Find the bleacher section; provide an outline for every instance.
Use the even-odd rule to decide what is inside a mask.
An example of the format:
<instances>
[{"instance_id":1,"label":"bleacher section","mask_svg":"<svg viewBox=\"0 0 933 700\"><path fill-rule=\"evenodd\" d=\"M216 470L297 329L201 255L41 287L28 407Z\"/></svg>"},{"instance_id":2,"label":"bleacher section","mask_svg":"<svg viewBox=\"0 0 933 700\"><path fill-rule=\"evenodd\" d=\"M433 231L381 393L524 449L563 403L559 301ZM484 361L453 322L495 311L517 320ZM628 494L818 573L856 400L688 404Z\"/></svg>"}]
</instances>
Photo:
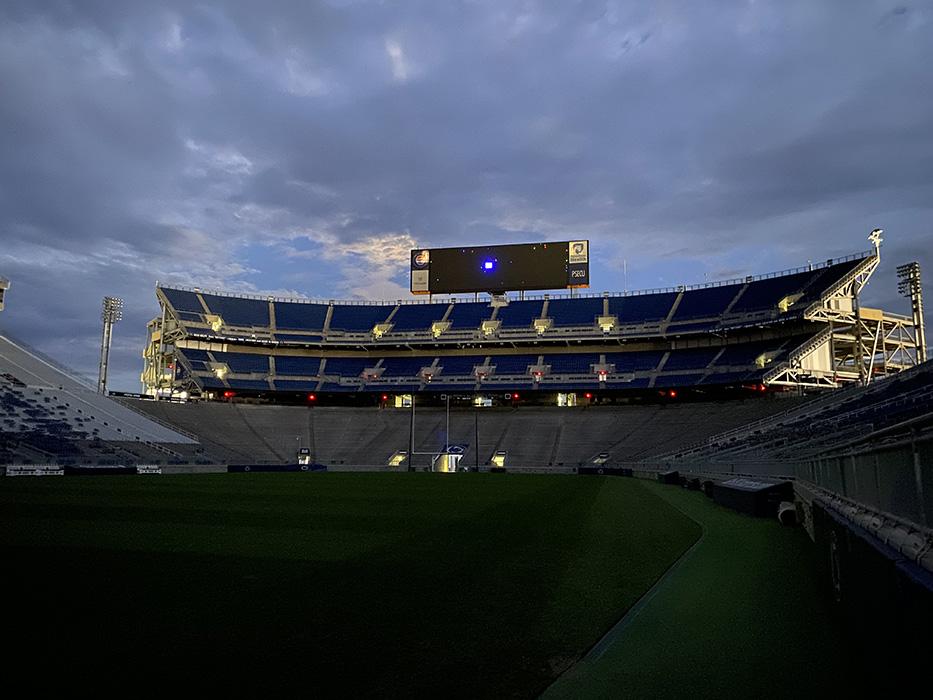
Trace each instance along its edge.
<instances>
[{"instance_id":1,"label":"bleacher section","mask_svg":"<svg viewBox=\"0 0 933 700\"><path fill-rule=\"evenodd\" d=\"M444 383L501 389L506 385L527 390L561 390L609 388L643 388L676 386L681 379L686 386L757 382L768 369L810 337L802 335L763 341L670 350L649 350L618 352L579 352L503 353L501 348L491 349L484 355L446 355L424 351L392 356L361 353L357 356L326 356L322 373L320 357L278 353L271 355L208 351L179 348L177 352L180 363L204 389L229 389L269 393L271 380L278 391L345 391L397 389L399 383L411 384L419 390L441 391ZM484 367L483 377L476 378L476 366ZM217 367L227 369L218 380ZM327 385L315 385L326 375ZM300 384L287 383L300 378Z\"/></svg>"},{"instance_id":2,"label":"bleacher section","mask_svg":"<svg viewBox=\"0 0 933 700\"><path fill-rule=\"evenodd\" d=\"M450 441L466 445L464 464L473 465L477 460L475 437L479 438L478 462L485 467L495 451L506 450L511 468L569 468L587 464L597 453L607 452L614 461L629 461L686 445L712 432L727 429L781 410L796 400L762 398L725 402L564 409L536 407L452 410L450 414ZM198 434L204 446L213 453L223 453L230 462L283 463L293 458L297 440L310 448L316 460L335 468L347 466L384 468L394 451L408 449L410 413L406 410L314 406L306 407L208 402L192 404L128 400L145 412ZM417 410L415 424L415 451L433 453L444 446L446 417L444 409L422 407ZM418 457L418 468L429 465L429 456Z\"/></svg>"},{"instance_id":3,"label":"bleacher section","mask_svg":"<svg viewBox=\"0 0 933 700\"><path fill-rule=\"evenodd\" d=\"M733 432L714 436L702 444L681 452L673 452L668 455L673 460L706 463L720 462L732 464L745 460L796 463L854 442L860 442L873 435L890 435L892 427L904 424L907 430L933 429L933 360L915 368L870 384L866 387L854 386L832 392L819 399L774 416L763 422L751 424Z\"/></svg>"},{"instance_id":4,"label":"bleacher section","mask_svg":"<svg viewBox=\"0 0 933 700\"><path fill-rule=\"evenodd\" d=\"M178 319L194 341L177 343L181 381L191 381L193 391L226 390L267 393L274 391L374 391L407 384L419 390L442 391L445 384L544 389L639 389L755 382L825 326L804 318L804 310L828 290L874 259L854 255L848 259L779 274L687 288L575 297L548 294L539 299L496 299L493 303L450 300L422 302L374 303L307 302L242 297L167 288L158 289L168 314ZM477 380L473 368L487 359L491 370ZM434 364L444 369L421 373ZM325 360L323 375L318 361Z\"/></svg>"},{"instance_id":5,"label":"bleacher section","mask_svg":"<svg viewBox=\"0 0 933 700\"><path fill-rule=\"evenodd\" d=\"M142 415L111 399L98 394L84 384L8 338L0 335L0 463L128 464L195 458L199 455L199 446L194 438Z\"/></svg>"},{"instance_id":6,"label":"bleacher section","mask_svg":"<svg viewBox=\"0 0 933 700\"><path fill-rule=\"evenodd\" d=\"M276 329L299 330L305 330L317 332L323 332L324 324L329 306L324 304L275 302Z\"/></svg>"}]
</instances>

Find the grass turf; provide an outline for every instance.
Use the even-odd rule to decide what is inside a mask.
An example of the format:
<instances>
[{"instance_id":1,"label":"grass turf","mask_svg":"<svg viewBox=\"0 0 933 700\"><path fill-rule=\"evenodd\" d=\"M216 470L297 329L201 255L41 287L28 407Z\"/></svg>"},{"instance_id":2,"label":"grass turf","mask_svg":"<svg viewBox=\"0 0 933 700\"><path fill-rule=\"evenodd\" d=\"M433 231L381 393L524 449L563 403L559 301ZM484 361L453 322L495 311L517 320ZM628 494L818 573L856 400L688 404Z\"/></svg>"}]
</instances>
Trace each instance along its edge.
<instances>
[{"instance_id":1,"label":"grass turf","mask_svg":"<svg viewBox=\"0 0 933 700\"><path fill-rule=\"evenodd\" d=\"M56 673L33 677L33 687L56 681L149 690L164 686L270 692L289 688L308 692L337 687L343 695L533 696L581 656L699 536L700 526L636 480L542 476L387 474L253 474L0 480L0 545L6 572L2 612L9 644L8 669L19 659L49 659Z\"/></svg>"},{"instance_id":2,"label":"grass turf","mask_svg":"<svg viewBox=\"0 0 933 700\"><path fill-rule=\"evenodd\" d=\"M713 504L700 493L647 482L643 486L704 526L703 539L661 584L651 598L600 657L583 660L549 689L544 699L640 697L691 698L881 697L872 690L872 678L860 665L860 655L834 619L816 577L815 549L802 528L787 529L774 520L747 517Z\"/></svg>"}]
</instances>

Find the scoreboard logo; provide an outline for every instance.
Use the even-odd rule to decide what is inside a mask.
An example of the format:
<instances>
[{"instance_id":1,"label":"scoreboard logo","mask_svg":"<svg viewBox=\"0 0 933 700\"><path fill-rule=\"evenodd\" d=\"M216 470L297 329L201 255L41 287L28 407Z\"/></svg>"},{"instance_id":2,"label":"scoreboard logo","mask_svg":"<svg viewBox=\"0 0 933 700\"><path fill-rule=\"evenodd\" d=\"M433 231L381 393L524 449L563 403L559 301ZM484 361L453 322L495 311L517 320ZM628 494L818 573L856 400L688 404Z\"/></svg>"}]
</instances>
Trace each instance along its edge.
<instances>
[{"instance_id":1,"label":"scoreboard logo","mask_svg":"<svg viewBox=\"0 0 933 700\"><path fill-rule=\"evenodd\" d=\"M426 249L418 251L412 251L412 269L424 269L429 265L430 259L430 251Z\"/></svg>"},{"instance_id":2,"label":"scoreboard logo","mask_svg":"<svg viewBox=\"0 0 933 700\"><path fill-rule=\"evenodd\" d=\"M430 294L429 264L430 266L430 251L426 249L419 250L411 250L411 284L410 289L413 294Z\"/></svg>"},{"instance_id":3,"label":"scoreboard logo","mask_svg":"<svg viewBox=\"0 0 933 700\"><path fill-rule=\"evenodd\" d=\"M577 264L588 264L588 241L571 241L569 244L569 258L568 262L572 265Z\"/></svg>"}]
</instances>

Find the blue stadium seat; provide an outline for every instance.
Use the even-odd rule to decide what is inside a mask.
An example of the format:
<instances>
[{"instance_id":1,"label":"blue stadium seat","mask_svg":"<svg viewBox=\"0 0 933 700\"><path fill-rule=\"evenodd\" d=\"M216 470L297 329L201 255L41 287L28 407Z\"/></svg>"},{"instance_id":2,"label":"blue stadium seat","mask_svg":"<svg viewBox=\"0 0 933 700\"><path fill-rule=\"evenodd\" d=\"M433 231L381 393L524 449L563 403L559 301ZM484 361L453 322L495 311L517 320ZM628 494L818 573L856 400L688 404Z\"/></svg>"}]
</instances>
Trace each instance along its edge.
<instances>
[{"instance_id":1,"label":"blue stadium seat","mask_svg":"<svg viewBox=\"0 0 933 700\"><path fill-rule=\"evenodd\" d=\"M609 297L609 314L616 316L620 325L645 323L651 321L661 321L667 317L677 296L677 292L665 292L664 293L637 295L621 297Z\"/></svg>"},{"instance_id":2,"label":"blue stadium seat","mask_svg":"<svg viewBox=\"0 0 933 700\"><path fill-rule=\"evenodd\" d=\"M656 369L664 353L660 351L645 351L641 352L609 353L605 355L607 363L615 364L615 373L625 373L639 371L651 371Z\"/></svg>"},{"instance_id":3,"label":"blue stadium seat","mask_svg":"<svg viewBox=\"0 0 933 700\"><path fill-rule=\"evenodd\" d=\"M502 328L530 328L534 319L540 317L543 306L543 300L530 300L526 301L513 301L507 306L498 309L497 319L500 320Z\"/></svg>"},{"instance_id":4,"label":"blue stadium seat","mask_svg":"<svg viewBox=\"0 0 933 700\"><path fill-rule=\"evenodd\" d=\"M680 370L697 369L702 369L708 366L720 351L718 347L711 348L702 348L678 350L671 352L663 368L664 372Z\"/></svg>"},{"instance_id":5,"label":"blue stadium seat","mask_svg":"<svg viewBox=\"0 0 933 700\"><path fill-rule=\"evenodd\" d=\"M537 363L538 355L495 355L490 358L490 364L496 366L495 375L512 374L526 374L529 366Z\"/></svg>"},{"instance_id":6,"label":"blue stadium seat","mask_svg":"<svg viewBox=\"0 0 933 700\"><path fill-rule=\"evenodd\" d=\"M472 375L475 366L483 364L485 356L443 356L439 358L439 364L442 368L441 376L445 377L454 376L463 376Z\"/></svg>"},{"instance_id":7,"label":"blue stadium seat","mask_svg":"<svg viewBox=\"0 0 933 700\"><path fill-rule=\"evenodd\" d=\"M282 329L299 330L322 331L328 308L327 304L308 303L274 302L276 327Z\"/></svg>"},{"instance_id":8,"label":"blue stadium seat","mask_svg":"<svg viewBox=\"0 0 933 700\"><path fill-rule=\"evenodd\" d=\"M269 359L267 355L259 355L240 353L235 353L213 352L216 362L226 363L232 373L260 373L267 374L269 371Z\"/></svg>"},{"instance_id":9,"label":"blue stadium seat","mask_svg":"<svg viewBox=\"0 0 933 700\"><path fill-rule=\"evenodd\" d=\"M392 311L394 307L390 305L366 305L334 304L329 329L350 332L370 332L376 324L383 323Z\"/></svg>"},{"instance_id":10,"label":"blue stadium seat","mask_svg":"<svg viewBox=\"0 0 933 700\"><path fill-rule=\"evenodd\" d=\"M544 364L549 365L551 374L584 374L591 373L591 365L599 362L599 354L587 353L589 354L558 354L544 355Z\"/></svg>"},{"instance_id":11,"label":"blue stadium seat","mask_svg":"<svg viewBox=\"0 0 933 700\"><path fill-rule=\"evenodd\" d=\"M453 308L447 320L451 323L450 329L455 330L478 329L481 325L482 321L490 319L492 314L492 308L488 303L482 302L460 302L454 304Z\"/></svg>"},{"instance_id":12,"label":"blue stadium seat","mask_svg":"<svg viewBox=\"0 0 933 700\"><path fill-rule=\"evenodd\" d=\"M321 358L310 357L276 356L275 360L276 372L277 375L295 376L318 376L321 363Z\"/></svg>"},{"instance_id":13,"label":"blue stadium seat","mask_svg":"<svg viewBox=\"0 0 933 700\"><path fill-rule=\"evenodd\" d=\"M222 317L227 325L250 327L269 327L270 323L269 314L269 302L262 300L203 294L202 297L212 312Z\"/></svg>"},{"instance_id":14,"label":"blue stadium seat","mask_svg":"<svg viewBox=\"0 0 933 700\"><path fill-rule=\"evenodd\" d=\"M799 306L802 307L819 300L822 293L833 286L864 262L864 258L858 259L833 265L822 269L822 274L816 277L809 283L804 291L804 296L798 302Z\"/></svg>"},{"instance_id":15,"label":"blue stadium seat","mask_svg":"<svg viewBox=\"0 0 933 700\"><path fill-rule=\"evenodd\" d=\"M360 375L365 368L374 366L377 359L369 358L327 358L323 369L323 373L328 376L335 375L350 377L356 377Z\"/></svg>"},{"instance_id":16,"label":"blue stadium seat","mask_svg":"<svg viewBox=\"0 0 933 700\"><path fill-rule=\"evenodd\" d=\"M759 280L750 283L745 291L732 308L730 313L739 313L769 309L776 310L778 302L784 297L798 292L804 288L812 278L816 277L820 271L807 271L793 274Z\"/></svg>"},{"instance_id":17,"label":"blue stadium seat","mask_svg":"<svg viewBox=\"0 0 933 700\"><path fill-rule=\"evenodd\" d=\"M192 361L200 361L202 362L210 360L206 350L183 348L176 348L176 351L184 355L188 359Z\"/></svg>"},{"instance_id":18,"label":"blue stadium seat","mask_svg":"<svg viewBox=\"0 0 933 700\"><path fill-rule=\"evenodd\" d=\"M441 304L401 304L391 320L393 332L430 331L432 322L440 321L450 304L445 303Z\"/></svg>"},{"instance_id":19,"label":"blue stadium seat","mask_svg":"<svg viewBox=\"0 0 933 700\"><path fill-rule=\"evenodd\" d=\"M195 293L193 292L162 287L161 290L171 306L177 311L184 312L189 312L197 314L203 314L204 310Z\"/></svg>"},{"instance_id":20,"label":"blue stadium seat","mask_svg":"<svg viewBox=\"0 0 933 700\"><path fill-rule=\"evenodd\" d=\"M778 350L784 342L783 340L774 340L772 341L759 341L727 346L716 362L716 367L752 365L759 356L766 352Z\"/></svg>"},{"instance_id":21,"label":"blue stadium seat","mask_svg":"<svg viewBox=\"0 0 933 700\"><path fill-rule=\"evenodd\" d=\"M723 286L692 290L685 292L671 321L719 316L723 313L742 287L741 284Z\"/></svg>"},{"instance_id":22,"label":"blue stadium seat","mask_svg":"<svg viewBox=\"0 0 933 700\"><path fill-rule=\"evenodd\" d=\"M553 299L549 301L547 314L553 321L553 326L595 326L596 318L603 314L603 298L578 298L576 299Z\"/></svg>"},{"instance_id":23,"label":"blue stadium seat","mask_svg":"<svg viewBox=\"0 0 933 700\"><path fill-rule=\"evenodd\" d=\"M381 376L385 377L394 376L416 376L422 368L430 365L433 361L433 357L419 356L414 357L405 357L387 358L383 360L382 366L385 368Z\"/></svg>"}]
</instances>

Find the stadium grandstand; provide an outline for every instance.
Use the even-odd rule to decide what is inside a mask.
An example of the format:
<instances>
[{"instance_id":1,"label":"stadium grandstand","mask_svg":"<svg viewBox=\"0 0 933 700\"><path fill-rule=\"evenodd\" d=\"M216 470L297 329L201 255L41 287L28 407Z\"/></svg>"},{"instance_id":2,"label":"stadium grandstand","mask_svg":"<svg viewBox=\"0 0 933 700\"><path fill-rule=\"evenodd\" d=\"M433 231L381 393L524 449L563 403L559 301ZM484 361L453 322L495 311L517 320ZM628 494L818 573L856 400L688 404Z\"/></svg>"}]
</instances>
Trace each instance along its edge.
<instances>
[{"instance_id":1,"label":"stadium grandstand","mask_svg":"<svg viewBox=\"0 0 933 700\"><path fill-rule=\"evenodd\" d=\"M317 301L218 293L159 285L155 291L162 313L149 324L142 383L148 396L222 398L241 397L270 398L308 395L442 393L521 393L551 404L564 392L598 392L602 398L639 391L707 389L717 387L836 387L894 373L917 364L922 352L913 318L859 305L859 295L879 263L878 246L874 250L801 268L737 280L637 292L571 296L552 294L511 298L503 293L485 301L431 298L427 301L357 302Z\"/></svg>"}]
</instances>

